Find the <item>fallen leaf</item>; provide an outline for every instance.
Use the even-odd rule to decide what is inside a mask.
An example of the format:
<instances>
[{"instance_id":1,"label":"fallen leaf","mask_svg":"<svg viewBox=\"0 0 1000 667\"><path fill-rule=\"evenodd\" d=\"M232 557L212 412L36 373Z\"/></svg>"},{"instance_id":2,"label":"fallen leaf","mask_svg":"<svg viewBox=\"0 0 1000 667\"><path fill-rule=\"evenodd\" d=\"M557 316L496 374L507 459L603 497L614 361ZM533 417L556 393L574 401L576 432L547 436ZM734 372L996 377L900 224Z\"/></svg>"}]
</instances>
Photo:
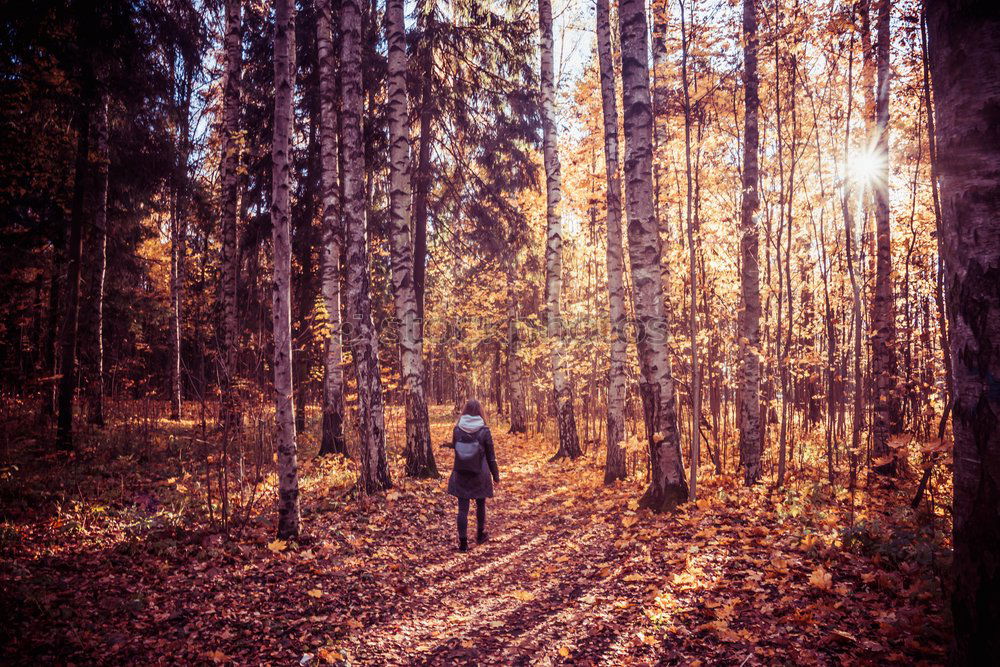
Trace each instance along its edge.
<instances>
[{"instance_id":1,"label":"fallen leaf","mask_svg":"<svg viewBox=\"0 0 1000 667\"><path fill-rule=\"evenodd\" d=\"M820 566L812 572L809 579L809 583L815 587L825 591L829 591L833 588L832 575L825 570L822 566Z\"/></svg>"}]
</instances>

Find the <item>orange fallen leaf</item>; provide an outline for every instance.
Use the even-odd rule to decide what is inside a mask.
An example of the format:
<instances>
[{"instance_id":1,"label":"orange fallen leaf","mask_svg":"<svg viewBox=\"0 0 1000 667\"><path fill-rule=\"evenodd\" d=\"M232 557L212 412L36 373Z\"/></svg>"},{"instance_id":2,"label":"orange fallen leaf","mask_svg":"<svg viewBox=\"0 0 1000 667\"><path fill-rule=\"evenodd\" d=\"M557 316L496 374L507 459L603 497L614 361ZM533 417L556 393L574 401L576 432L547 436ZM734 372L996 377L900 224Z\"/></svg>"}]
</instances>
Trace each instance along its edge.
<instances>
[{"instance_id":1,"label":"orange fallen leaf","mask_svg":"<svg viewBox=\"0 0 1000 667\"><path fill-rule=\"evenodd\" d=\"M812 572L809 579L809 583L817 588L825 591L829 591L833 588L832 575L821 566Z\"/></svg>"}]
</instances>

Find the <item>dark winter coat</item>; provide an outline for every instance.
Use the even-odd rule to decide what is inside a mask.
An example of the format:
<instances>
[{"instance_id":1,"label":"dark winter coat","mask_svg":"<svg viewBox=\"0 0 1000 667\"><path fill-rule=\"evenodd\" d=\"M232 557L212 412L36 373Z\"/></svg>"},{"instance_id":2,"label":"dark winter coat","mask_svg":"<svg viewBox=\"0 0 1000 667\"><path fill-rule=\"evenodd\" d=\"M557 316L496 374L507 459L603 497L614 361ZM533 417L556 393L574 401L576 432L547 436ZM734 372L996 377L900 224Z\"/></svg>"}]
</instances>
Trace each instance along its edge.
<instances>
[{"instance_id":1,"label":"dark winter coat","mask_svg":"<svg viewBox=\"0 0 1000 667\"><path fill-rule=\"evenodd\" d=\"M478 473L470 473L457 471L453 467L448 486L448 493L459 498L473 499L478 498L493 498L493 487L494 481L499 482L499 474L495 456L494 444L489 428L484 425L474 432L468 432L456 425L450 447L454 449L456 442L467 442L478 441L482 446L484 453L481 469Z\"/></svg>"}]
</instances>

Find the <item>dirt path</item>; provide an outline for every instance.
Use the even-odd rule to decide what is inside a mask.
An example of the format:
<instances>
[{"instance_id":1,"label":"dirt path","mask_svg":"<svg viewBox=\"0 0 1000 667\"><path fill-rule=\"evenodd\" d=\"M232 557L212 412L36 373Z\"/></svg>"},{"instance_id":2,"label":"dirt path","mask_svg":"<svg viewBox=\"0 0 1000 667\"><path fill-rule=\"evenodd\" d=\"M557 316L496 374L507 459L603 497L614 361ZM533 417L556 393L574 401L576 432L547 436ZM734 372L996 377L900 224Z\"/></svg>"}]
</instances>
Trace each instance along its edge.
<instances>
[{"instance_id":1,"label":"dirt path","mask_svg":"<svg viewBox=\"0 0 1000 667\"><path fill-rule=\"evenodd\" d=\"M640 612L625 605L615 611L617 576L621 573L620 553L610 545L617 531L598 515L591 498L578 498L577 491L540 472L541 460L511 465L509 439L498 437L504 483L488 506L488 529L492 538L483 545L473 545L468 553L455 552L453 519L427 537L437 549L450 551L443 559L415 567L411 575L416 584L413 594L397 610L344 641L345 653L365 662L378 663L393 655L417 664L452 664L457 661L505 664L534 662L544 656L618 662L627 656L611 621L620 624Z\"/></svg>"}]
</instances>

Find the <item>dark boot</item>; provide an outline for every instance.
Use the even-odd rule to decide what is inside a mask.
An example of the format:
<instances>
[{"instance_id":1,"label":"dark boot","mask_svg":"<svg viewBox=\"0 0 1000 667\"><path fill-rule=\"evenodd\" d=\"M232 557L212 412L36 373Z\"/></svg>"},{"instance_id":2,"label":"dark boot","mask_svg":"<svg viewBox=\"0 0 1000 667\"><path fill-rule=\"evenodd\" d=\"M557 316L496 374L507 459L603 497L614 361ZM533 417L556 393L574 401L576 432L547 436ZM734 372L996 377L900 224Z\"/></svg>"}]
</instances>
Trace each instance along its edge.
<instances>
[{"instance_id":1,"label":"dark boot","mask_svg":"<svg viewBox=\"0 0 1000 667\"><path fill-rule=\"evenodd\" d=\"M477 537L476 540L478 544L482 544L489 540L489 534L483 531L477 533Z\"/></svg>"},{"instance_id":2,"label":"dark boot","mask_svg":"<svg viewBox=\"0 0 1000 667\"><path fill-rule=\"evenodd\" d=\"M468 544L467 539L461 539L459 543L458 551L463 552L467 552L468 550Z\"/></svg>"}]
</instances>

